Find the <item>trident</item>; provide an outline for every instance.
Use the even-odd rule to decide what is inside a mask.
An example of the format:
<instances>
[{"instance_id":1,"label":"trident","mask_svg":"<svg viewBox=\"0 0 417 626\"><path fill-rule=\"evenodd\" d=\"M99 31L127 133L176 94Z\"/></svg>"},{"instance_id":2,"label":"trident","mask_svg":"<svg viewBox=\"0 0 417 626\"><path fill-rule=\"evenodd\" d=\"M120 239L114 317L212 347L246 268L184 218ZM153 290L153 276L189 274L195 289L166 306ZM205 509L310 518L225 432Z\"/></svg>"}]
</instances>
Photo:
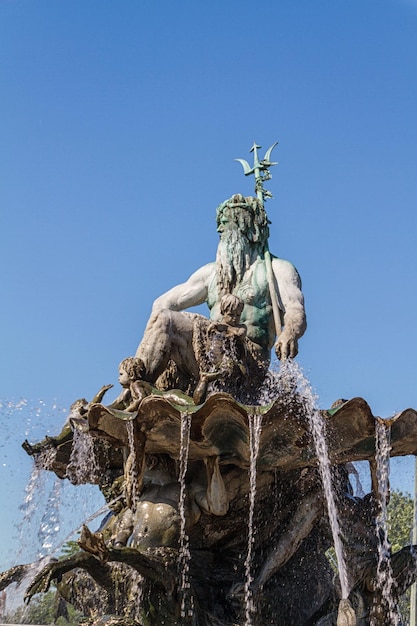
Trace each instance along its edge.
<instances>
[{"instance_id":1,"label":"trident","mask_svg":"<svg viewBox=\"0 0 417 626\"><path fill-rule=\"evenodd\" d=\"M272 178L268 168L277 164L276 162L271 162L270 158L272 151L279 142L275 142L267 151L263 159L259 161L257 150L262 147L254 143L250 151L254 153L254 164L252 168L247 161L243 159L234 159L239 162L243 167L245 176L254 174L255 180L255 193L263 208L267 198L272 198L272 193L264 189L263 182ZM276 282L272 267L272 261L267 241L264 254L268 285L271 299L276 336L278 338L282 329L282 325L280 312L279 295L278 286Z\"/></svg>"}]
</instances>

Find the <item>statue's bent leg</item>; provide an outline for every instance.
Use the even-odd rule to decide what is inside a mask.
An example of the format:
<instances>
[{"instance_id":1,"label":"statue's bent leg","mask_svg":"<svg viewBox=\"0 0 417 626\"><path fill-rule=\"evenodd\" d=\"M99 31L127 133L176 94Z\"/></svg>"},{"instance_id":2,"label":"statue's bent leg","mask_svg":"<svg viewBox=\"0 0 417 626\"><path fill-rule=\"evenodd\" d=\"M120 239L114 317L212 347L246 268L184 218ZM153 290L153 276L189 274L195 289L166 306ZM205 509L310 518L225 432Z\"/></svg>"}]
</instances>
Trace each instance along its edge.
<instances>
[{"instance_id":1,"label":"statue's bent leg","mask_svg":"<svg viewBox=\"0 0 417 626\"><path fill-rule=\"evenodd\" d=\"M146 370L146 379L150 382L154 383L167 365L171 348L170 315L170 311L160 311L162 312L152 314L147 324L143 338L137 349L135 356L139 358L144 362Z\"/></svg>"},{"instance_id":2,"label":"statue's bent leg","mask_svg":"<svg viewBox=\"0 0 417 626\"><path fill-rule=\"evenodd\" d=\"M189 313L166 310L162 310L152 314L149 320L142 340L135 355L144 362L146 371L146 379L153 384L166 368L170 359L187 369L196 370L195 359L192 349L193 323L195 315Z\"/></svg>"}]
</instances>

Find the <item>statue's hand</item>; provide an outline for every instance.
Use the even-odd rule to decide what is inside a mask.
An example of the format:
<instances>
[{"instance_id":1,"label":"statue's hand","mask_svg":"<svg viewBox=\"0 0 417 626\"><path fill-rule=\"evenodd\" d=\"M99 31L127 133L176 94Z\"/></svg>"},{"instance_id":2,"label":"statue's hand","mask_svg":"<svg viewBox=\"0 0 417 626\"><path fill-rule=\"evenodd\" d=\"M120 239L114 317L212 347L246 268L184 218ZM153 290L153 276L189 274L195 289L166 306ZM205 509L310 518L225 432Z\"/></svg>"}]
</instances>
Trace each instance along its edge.
<instances>
[{"instance_id":1,"label":"statue's hand","mask_svg":"<svg viewBox=\"0 0 417 626\"><path fill-rule=\"evenodd\" d=\"M101 403L102 400L107 391L113 387L113 384L109 384L107 385L102 386L98 393L95 395L90 404L97 403Z\"/></svg>"},{"instance_id":2,"label":"statue's hand","mask_svg":"<svg viewBox=\"0 0 417 626\"><path fill-rule=\"evenodd\" d=\"M275 349L277 357L281 360L285 360L288 358L294 358L298 353L298 343L296 338L288 334L284 330L279 337L275 345Z\"/></svg>"},{"instance_id":3,"label":"statue's hand","mask_svg":"<svg viewBox=\"0 0 417 626\"><path fill-rule=\"evenodd\" d=\"M110 384L102 386L102 388L101 388L99 393L103 392L104 393L113 387L113 384Z\"/></svg>"}]
</instances>

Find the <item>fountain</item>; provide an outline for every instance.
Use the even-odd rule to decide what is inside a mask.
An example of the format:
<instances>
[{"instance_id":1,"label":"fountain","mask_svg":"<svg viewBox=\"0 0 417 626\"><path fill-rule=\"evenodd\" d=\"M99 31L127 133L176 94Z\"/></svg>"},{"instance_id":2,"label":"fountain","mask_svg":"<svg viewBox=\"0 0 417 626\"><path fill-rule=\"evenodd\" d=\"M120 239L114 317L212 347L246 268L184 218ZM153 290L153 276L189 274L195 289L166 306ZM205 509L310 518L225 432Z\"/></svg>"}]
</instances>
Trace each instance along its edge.
<instances>
[{"instance_id":1,"label":"fountain","mask_svg":"<svg viewBox=\"0 0 417 626\"><path fill-rule=\"evenodd\" d=\"M293 265L268 252L269 222L263 205L271 194L263 188L270 175L272 145L261 161L254 143L254 166L239 158L246 175L254 174L256 197L233 196L217 208L217 230L221 236L215 261L199 269L186 281L157 299L135 356L126 358L119 366L120 395L108 406L104 402L108 384L90 401L76 400L61 433L35 444L22 444L39 467L75 484L91 483L101 489L110 510L97 531L84 524L76 554L48 561L28 583L26 601L55 584L61 597L81 611L90 626L123 625L274 626L380 626L397 622L397 599L415 579L414 551L407 548L392 555L383 521L387 494L381 486L381 441L389 441L388 451L393 457L417 453L417 412L410 408L385 421L375 417L363 398L336 401L329 411L318 410L308 385L294 359L306 325L301 281ZM369 494L354 497L348 476L354 461L368 461L373 485ZM0 591L32 571L29 563L0 574ZM211 319L184 309L207 302ZM282 362L279 371L270 370L271 348ZM338 575L327 555L332 545L336 548Z\"/></svg>"}]
</instances>

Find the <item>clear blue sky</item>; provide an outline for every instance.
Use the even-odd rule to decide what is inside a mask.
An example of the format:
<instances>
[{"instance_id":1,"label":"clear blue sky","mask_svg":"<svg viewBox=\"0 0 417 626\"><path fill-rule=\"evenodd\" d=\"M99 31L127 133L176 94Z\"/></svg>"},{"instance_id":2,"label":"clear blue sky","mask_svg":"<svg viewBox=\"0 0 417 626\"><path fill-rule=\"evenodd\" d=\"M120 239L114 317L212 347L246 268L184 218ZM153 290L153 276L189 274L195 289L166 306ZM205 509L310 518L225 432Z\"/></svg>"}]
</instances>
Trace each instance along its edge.
<instances>
[{"instance_id":1,"label":"clear blue sky","mask_svg":"<svg viewBox=\"0 0 417 626\"><path fill-rule=\"evenodd\" d=\"M255 139L265 149L278 140L274 156L279 162L269 186L275 197L266 205L272 222L270 244L272 252L295 263L302 277L309 327L301 342L299 359L325 407L340 397L364 396L375 414L385 416L417 404L416 389L417 158L417 0L278 0L256 3L245 0L175 1L93 0L0 0L0 80L1 160L0 173L2 304L0 311L1 353L1 391L0 498L8 504L0 522L0 562L15 549L16 533L12 527L31 464L19 443L59 430L66 408L77 397L91 398L102 384L116 382L118 361L136 351L154 298L212 259L216 252L215 206L234 193L252 194L253 187L234 158L250 159L249 150ZM26 409L12 409L22 397L28 401Z\"/></svg>"}]
</instances>

